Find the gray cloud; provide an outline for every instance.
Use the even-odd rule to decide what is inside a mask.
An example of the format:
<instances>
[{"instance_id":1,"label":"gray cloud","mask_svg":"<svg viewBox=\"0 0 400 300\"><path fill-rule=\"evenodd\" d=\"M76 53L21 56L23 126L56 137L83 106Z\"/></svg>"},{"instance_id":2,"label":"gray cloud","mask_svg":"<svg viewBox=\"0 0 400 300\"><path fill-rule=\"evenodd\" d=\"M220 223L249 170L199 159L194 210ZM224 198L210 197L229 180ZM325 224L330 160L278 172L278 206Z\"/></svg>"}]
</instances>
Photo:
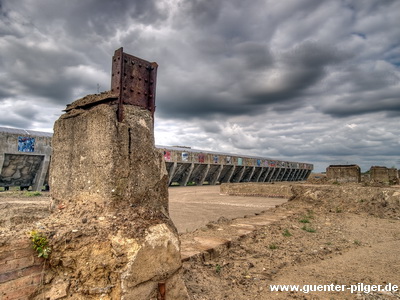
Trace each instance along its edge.
<instances>
[{"instance_id":1,"label":"gray cloud","mask_svg":"<svg viewBox=\"0 0 400 300\"><path fill-rule=\"evenodd\" d=\"M157 143L185 145L212 150L314 162L319 169L330 163L359 163L365 169L375 158L377 164L395 164L399 145L398 138L400 75L400 32L400 1L333 1L302 0L272 1L209 0L117 1L86 1L15 0L0 2L0 110L8 113L0 117L0 126L52 129L52 124L65 105L84 95L110 89L111 57L116 49L123 45L125 52L159 63L157 91L156 132Z\"/></svg>"}]
</instances>

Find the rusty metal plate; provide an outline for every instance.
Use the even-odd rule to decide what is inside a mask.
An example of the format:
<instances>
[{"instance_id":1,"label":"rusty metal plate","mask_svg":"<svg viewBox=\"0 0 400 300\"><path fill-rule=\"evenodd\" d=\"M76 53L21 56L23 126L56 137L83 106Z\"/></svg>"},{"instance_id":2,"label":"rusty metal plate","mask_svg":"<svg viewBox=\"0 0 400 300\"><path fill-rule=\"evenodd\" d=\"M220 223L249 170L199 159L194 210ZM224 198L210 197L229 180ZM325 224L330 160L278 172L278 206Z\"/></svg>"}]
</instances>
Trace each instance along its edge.
<instances>
[{"instance_id":1,"label":"rusty metal plate","mask_svg":"<svg viewBox=\"0 0 400 300\"><path fill-rule=\"evenodd\" d=\"M125 104L138 106L150 110L154 117L155 105L156 77L158 64L154 62L149 62L129 54L124 53L122 47L116 51L113 57L112 67L111 90L113 94L117 95L119 99L118 104L118 118L120 122L123 118L123 105Z\"/></svg>"}]
</instances>

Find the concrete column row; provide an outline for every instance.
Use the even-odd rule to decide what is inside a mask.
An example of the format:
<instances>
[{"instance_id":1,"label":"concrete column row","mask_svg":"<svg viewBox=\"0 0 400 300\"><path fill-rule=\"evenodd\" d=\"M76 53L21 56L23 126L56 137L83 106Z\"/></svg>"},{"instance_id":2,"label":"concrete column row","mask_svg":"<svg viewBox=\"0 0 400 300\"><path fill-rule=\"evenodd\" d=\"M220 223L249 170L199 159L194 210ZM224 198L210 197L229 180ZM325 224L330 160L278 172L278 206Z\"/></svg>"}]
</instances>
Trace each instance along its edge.
<instances>
[{"instance_id":1,"label":"concrete column row","mask_svg":"<svg viewBox=\"0 0 400 300\"><path fill-rule=\"evenodd\" d=\"M186 186L189 182L193 182L197 185L203 185L207 177L208 179L208 184L214 185L218 182L222 183L235 182L268 182L291 181L299 181L306 180L311 171L312 170L277 167L266 167L223 165L219 165L216 171L216 167L211 168L211 164L181 163L174 162L172 166L169 169L169 184L173 184L173 181L178 182L182 186ZM190 166L180 167L178 165L183 165L187 164ZM231 168L224 172L224 168ZM213 174L208 173L212 170Z\"/></svg>"}]
</instances>

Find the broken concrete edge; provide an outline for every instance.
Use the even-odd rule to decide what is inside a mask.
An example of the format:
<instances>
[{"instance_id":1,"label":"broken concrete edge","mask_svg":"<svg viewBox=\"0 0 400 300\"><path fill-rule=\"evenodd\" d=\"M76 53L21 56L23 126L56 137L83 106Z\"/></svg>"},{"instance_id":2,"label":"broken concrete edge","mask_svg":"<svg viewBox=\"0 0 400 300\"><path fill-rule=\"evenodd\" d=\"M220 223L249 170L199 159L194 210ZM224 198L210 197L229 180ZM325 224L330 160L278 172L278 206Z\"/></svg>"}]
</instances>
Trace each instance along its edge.
<instances>
[{"instance_id":1,"label":"broken concrete edge","mask_svg":"<svg viewBox=\"0 0 400 300\"><path fill-rule=\"evenodd\" d=\"M110 91L106 91L99 94L92 94L76 100L70 104L67 104L66 109L63 111L68 112L74 109L79 109L89 107L100 104L104 102L109 102L118 99L118 95Z\"/></svg>"},{"instance_id":2,"label":"broken concrete edge","mask_svg":"<svg viewBox=\"0 0 400 300\"><path fill-rule=\"evenodd\" d=\"M229 237L194 237L191 241L191 245L187 245L185 238L185 234L181 234L181 258L182 262L191 261L200 261L204 262L221 256L228 251L232 244L238 242L242 239L250 236L262 228L284 219L293 215L295 213L288 210L284 215L280 214L271 216L272 210L267 210L262 213L258 214L253 217L247 218L238 218L233 220L231 224L226 224L221 227L225 226L236 231L236 234L229 233ZM260 223L260 219L264 221ZM215 230L214 228L209 231ZM275 206L279 207L280 205Z\"/></svg>"}]
</instances>

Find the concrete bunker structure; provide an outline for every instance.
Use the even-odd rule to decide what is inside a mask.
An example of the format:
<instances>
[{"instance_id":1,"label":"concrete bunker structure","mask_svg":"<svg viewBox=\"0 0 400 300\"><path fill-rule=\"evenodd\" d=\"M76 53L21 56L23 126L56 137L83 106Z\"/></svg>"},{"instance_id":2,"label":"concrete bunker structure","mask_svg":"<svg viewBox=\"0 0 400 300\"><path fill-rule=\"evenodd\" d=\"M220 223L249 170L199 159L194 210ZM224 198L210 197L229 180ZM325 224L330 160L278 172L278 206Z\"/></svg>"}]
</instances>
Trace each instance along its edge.
<instances>
[{"instance_id":1,"label":"concrete bunker structure","mask_svg":"<svg viewBox=\"0 0 400 300\"><path fill-rule=\"evenodd\" d=\"M399 182L399 171L395 168L388 168L384 166L372 166L370 169L370 180L371 182L387 184L398 184Z\"/></svg>"},{"instance_id":2,"label":"concrete bunker structure","mask_svg":"<svg viewBox=\"0 0 400 300\"><path fill-rule=\"evenodd\" d=\"M49 167L52 150L51 145L52 134L50 133L29 130L10 128L0 127L0 187L19 186L23 188L32 186L33 190L40 190L43 186L48 184Z\"/></svg>"},{"instance_id":3,"label":"concrete bunker structure","mask_svg":"<svg viewBox=\"0 0 400 300\"><path fill-rule=\"evenodd\" d=\"M361 182L361 170L359 166L354 164L352 165L330 165L326 170L326 175L328 180L331 180L343 183L346 182L355 182L357 183Z\"/></svg>"}]
</instances>

